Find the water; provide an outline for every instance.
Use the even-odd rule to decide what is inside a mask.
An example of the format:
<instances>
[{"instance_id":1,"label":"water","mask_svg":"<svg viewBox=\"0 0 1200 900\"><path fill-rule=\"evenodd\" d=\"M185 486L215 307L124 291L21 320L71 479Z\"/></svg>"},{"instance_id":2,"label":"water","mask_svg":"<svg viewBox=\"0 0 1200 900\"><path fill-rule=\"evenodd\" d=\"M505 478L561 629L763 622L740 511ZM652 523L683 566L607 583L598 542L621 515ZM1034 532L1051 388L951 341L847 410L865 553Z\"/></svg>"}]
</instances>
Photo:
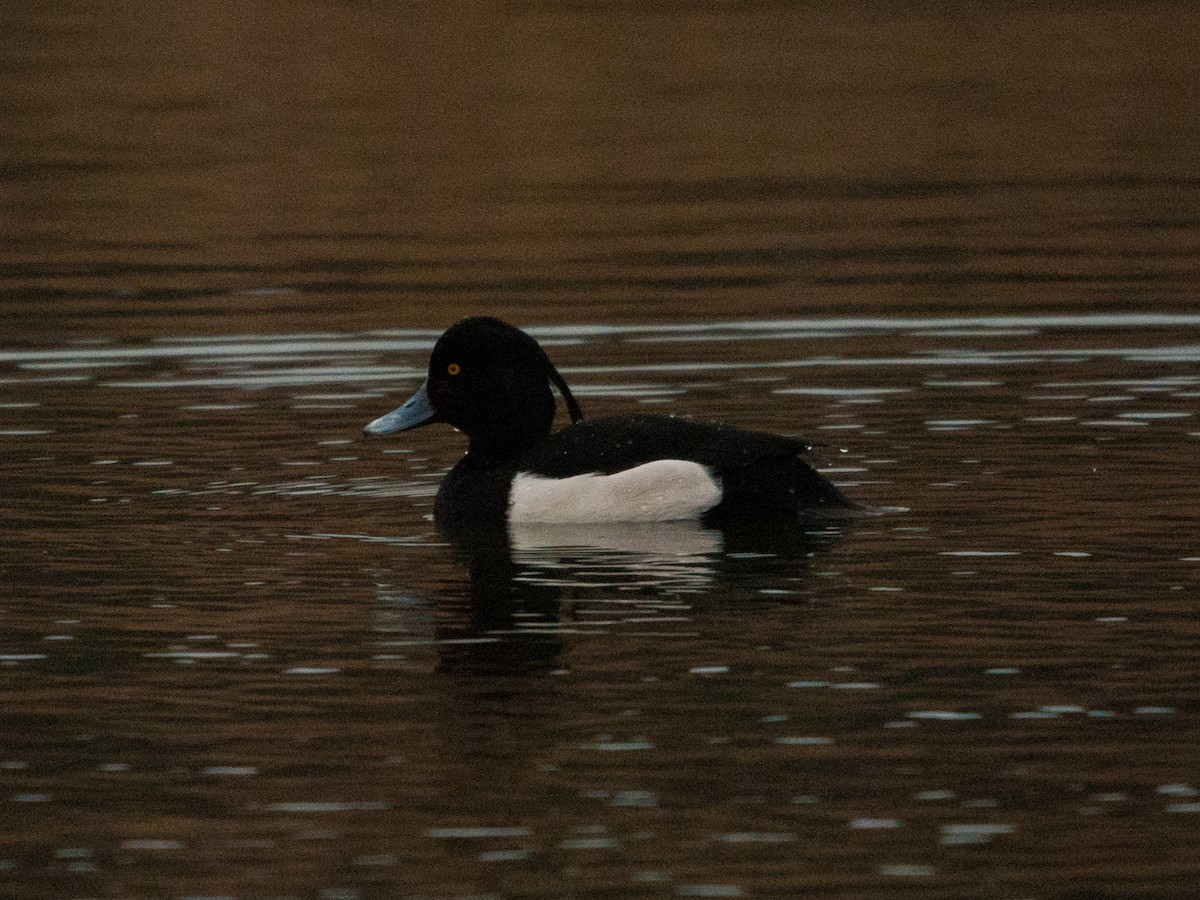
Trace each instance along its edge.
<instances>
[{"instance_id":1,"label":"water","mask_svg":"<svg viewBox=\"0 0 1200 900\"><path fill-rule=\"evenodd\" d=\"M1200 694L1196 652L1200 320L1194 300L1200 239L1194 11L1165 4L1040 12L1019 5L937 14L882 3L846 14L763 4L746 8L529 4L491 13L267 4L256 19L163 3L135 14L65 7L9 14L0 191L0 454L4 472L0 662L0 884L11 897L1191 897L1200 874ZM803 529L721 532L692 525L518 530L504 543L447 544L428 520L434 492L463 442L446 428L363 442L358 430L418 385L428 348L445 324L477 312L531 325L589 413L667 411L807 437L845 492L886 514Z\"/></svg>"}]
</instances>

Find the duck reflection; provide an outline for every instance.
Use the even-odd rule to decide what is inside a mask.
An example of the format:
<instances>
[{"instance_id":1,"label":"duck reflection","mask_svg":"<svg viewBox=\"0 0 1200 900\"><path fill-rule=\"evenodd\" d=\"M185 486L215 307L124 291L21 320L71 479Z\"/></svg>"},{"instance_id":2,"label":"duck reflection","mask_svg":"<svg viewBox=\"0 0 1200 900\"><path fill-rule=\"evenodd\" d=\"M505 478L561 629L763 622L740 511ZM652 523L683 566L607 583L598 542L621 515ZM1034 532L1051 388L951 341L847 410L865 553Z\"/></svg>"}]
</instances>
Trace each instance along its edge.
<instances>
[{"instance_id":1,"label":"duck reflection","mask_svg":"<svg viewBox=\"0 0 1200 900\"><path fill-rule=\"evenodd\" d=\"M842 540L847 521L817 519L784 523L727 523L719 528L688 522L561 526L522 525L506 529L463 527L443 532L467 573L467 591L438 597L434 628L441 669L497 674L557 669L566 643L585 634L664 634L689 631L696 612L709 603L795 601L802 593L816 557Z\"/></svg>"}]
</instances>

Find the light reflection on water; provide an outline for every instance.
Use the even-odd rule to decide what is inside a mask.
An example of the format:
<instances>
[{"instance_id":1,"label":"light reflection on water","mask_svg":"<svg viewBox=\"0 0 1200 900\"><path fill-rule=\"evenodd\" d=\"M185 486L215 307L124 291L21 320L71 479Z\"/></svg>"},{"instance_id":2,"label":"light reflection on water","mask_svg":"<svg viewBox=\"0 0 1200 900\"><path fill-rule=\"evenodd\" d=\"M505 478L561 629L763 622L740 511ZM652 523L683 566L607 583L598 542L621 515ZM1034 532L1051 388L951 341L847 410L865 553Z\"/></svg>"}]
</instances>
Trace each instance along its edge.
<instances>
[{"instance_id":1,"label":"light reflection on water","mask_svg":"<svg viewBox=\"0 0 1200 900\"><path fill-rule=\"evenodd\" d=\"M429 522L430 500L462 441L447 430L363 443L356 429L415 382L430 338L396 345L350 335L302 336L306 366L293 369L287 335L218 342L164 339L95 373L24 402L45 360L86 365L109 347L62 347L6 355L5 441L22 479L7 502L17 532L6 554L14 588L0 661L11 684L3 801L27 837L6 851L11 871L104 872L116 864L162 879L196 852L228 866L267 865L276 884L310 882L281 868L349 859L355 872L395 873L412 864L440 883L503 865L536 883L532 868L563 856L590 870L601 854L622 883L750 892L761 866L803 841L809 865L872 883L952 884L976 852L999 864L1025 855L1101 852L1116 825L1136 820L1144 846L1186 846L1192 833L1196 696L1190 624L1199 574L1192 531L1195 477L1170 461L1194 452L1196 322L1023 317L1021 329L980 318L981 334L902 320L816 329L818 341L782 322L724 323L721 359L709 341L671 341L673 362L660 364L643 339L667 329L555 328L553 353L596 415L659 399L669 411L815 436L826 472L864 503L898 507L876 518L766 533L669 526L519 530L500 538L447 542ZM104 815L105 830L70 824L72 808Z\"/></svg>"},{"instance_id":2,"label":"light reflection on water","mask_svg":"<svg viewBox=\"0 0 1200 900\"><path fill-rule=\"evenodd\" d=\"M170 1L143 5L18 4L3 18L0 192L0 511L0 894L34 900L67 897L557 898L562 897L1194 897L1199 879L1197 438L1200 85L1193 51L1200 15L1186 4L675 4L256 4L254 16ZM470 313L532 325L593 416L634 409L720 420L813 439L817 464L879 516L779 531L680 526L445 538L432 527L432 495L463 441L446 429L362 442L358 429L414 389L439 330Z\"/></svg>"}]
</instances>

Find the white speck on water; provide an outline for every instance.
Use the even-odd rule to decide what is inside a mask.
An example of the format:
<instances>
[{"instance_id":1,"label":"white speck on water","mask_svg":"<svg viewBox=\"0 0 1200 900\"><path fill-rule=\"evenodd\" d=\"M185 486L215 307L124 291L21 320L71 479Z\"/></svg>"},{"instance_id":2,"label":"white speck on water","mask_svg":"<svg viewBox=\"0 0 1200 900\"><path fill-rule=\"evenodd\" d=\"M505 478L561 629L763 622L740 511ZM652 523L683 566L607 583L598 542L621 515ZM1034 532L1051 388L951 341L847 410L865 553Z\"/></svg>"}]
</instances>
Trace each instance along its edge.
<instances>
[{"instance_id":1,"label":"white speck on water","mask_svg":"<svg viewBox=\"0 0 1200 900\"><path fill-rule=\"evenodd\" d=\"M1181 411L1168 411L1154 412L1148 411L1146 412L1126 412L1118 414L1118 418L1123 418L1149 420L1165 420L1186 418L1191 417L1194 413Z\"/></svg>"},{"instance_id":2,"label":"white speck on water","mask_svg":"<svg viewBox=\"0 0 1200 900\"><path fill-rule=\"evenodd\" d=\"M902 820L891 818L858 818L851 820L848 824L848 828L859 830L875 830L898 829L903 827Z\"/></svg>"},{"instance_id":3,"label":"white speck on water","mask_svg":"<svg viewBox=\"0 0 1200 900\"><path fill-rule=\"evenodd\" d=\"M197 404L180 407L185 411L233 411L257 408L258 404L254 403L239 403L232 402L228 403L211 403Z\"/></svg>"},{"instance_id":4,"label":"white speck on water","mask_svg":"<svg viewBox=\"0 0 1200 900\"><path fill-rule=\"evenodd\" d=\"M575 838L563 840L559 844L559 849L570 850L586 850L619 849L620 845L618 841L609 837L597 837L595 838Z\"/></svg>"},{"instance_id":5,"label":"white speck on water","mask_svg":"<svg viewBox=\"0 0 1200 900\"><path fill-rule=\"evenodd\" d=\"M1001 386L1004 382L987 379L946 379L935 378L924 380L923 385L931 387L967 388ZM932 333L930 334L939 334L944 337L948 332Z\"/></svg>"},{"instance_id":6,"label":"white speck on water","mask_svg":"<svg viewBox=\"0 0 1200 900\"><path fill-rule=\"evenodd\" d=\"M690 674L706 675L723 674L729 672L729 667L722 665L717 665L713 666L702 666L694 667L689 669Z\"/></svg>"},{"instance_id":7,"label":"white speck on water","mask_svg":"<svg viewBox=\"0 0 1200 900\"><path fill-rule=\"evenodd\" d=\"M1016 830L1014 825L1008 824L971 823L943 825L941 829L940 843L947 846L967 845L988 843L997 836L1012 833Z\"/></svg>"},{"instance_id":8,"label":"white speck on water","mask_svg":"<svg viewBox=\"0 0 1200 900\"><path fill-rule=\"evenodd\" d=\"M969 721L981 719L980 713L936 710L930 710L928 711L915 711L906 713L907 718L922 720L947 721Z\"/></svg>"},{"instance_id":9,"label":"white speck on water","mask_svg":"<svg viewBox=\"0 0 1200 900\"><path fill-rule=\"evenodd\" d=\"M829 737L809 736L783 736L775 738L775 743L787 746L823 746L830 745L834 743L833 739Z\"/></svg>"},{"instance_id":10,"label":"white speck on water","mask_svg":"<svg viewBox=\"0 0 1200 900\"><path fill-rule=\"evenodd\" d=\"M1197 790L1189 785L1180 783L1159 785L1156 789L1156 793L1164 796L1185 797L1194 797L1200 794Z\"/></svg>"},{"instance_id":11,"label":"white speck on water","mask_svg":"<svg viewBox=\"0 0 1200 900\"><path fill-rule=\"evenodd\" d=\"M794 681L788 683L787 687L799 689L810 688L820 688L829 687L830 683L826 681Z\"/></svg>"},{"instance_id":12,"label":"white speck on water","mask_svg":"<svg viewBox=\"0 0 1200 900\"><path fill-rule=\"evenodd\" d=\"M1134 711L1134 715L1170 715L1176 712L1175 708L1164 706L1139 706Z\"/></svg>"},{"instance_id":13,"label":"white speck on water","mask_svg":"<svg viewBox=\"0 0 1200 900\"><path fill-rule=\"evenodd\" d=\"M959 430L982 425L994 424L994 420L980 419L947 419L945 420L926 420L925 425L931 430Z\"/></svg>"},{"instance_id":14,"label":"white speck on water","mask_svg":"<svg viewBox=\"0 0 1200 900\"><path fill-rule=\"evenodd\" d=\"M671 880L667 873L655 871L644 871L637 872L634 876L634 880L638 882L651 883L665 882Z\"/></svg>"},{"instance_id":15,"label":"white speck on water","mask_svg":"<svg viewBox=\"0 0 1200 900\"><path fill-rule=\"evenodd\" d=\"M735 885L713 884L705 884L703 885L681 885L676 888L675 895L682 897L743 897L743 891L741 887Z\"/></svg>"},{"instance_id":16,"label":"white speck on water","mask_svg":"<svg viewBox=\"0 0 1200 900\"><path fill-rule=\"evenodd\" d=\"M329 813L353 811L383 811L391 808L390 803L376 801L298 801L296 802L280 802L268 804L265 808L269 811L306 814L311 813Z\"/></svg>"},{"instance_id":17,"label":"white speck on water","mask_svg":"<svg viewBox=\"0 0 1200 900\"><path fill-rule=\"evenodd\" d=\"M825 396L839 398L870 397L887 394L909 393L913 390L909 388L868 387L863 388L813 387L792 387L771 390L773 394L790 395Z\"/></svg>"},{"instance_id":18,"label":"white speck on water","mask_svg":"<svg viewBox=\"0 0 1200 900\"><path fill-rule=\"evenodd\" d=\"M322 675L338 673L342 669L335 667L307 667L302 666L298 667L294 667L284 670L284 674L295 675Z\"/></svg>"},{"instance_id":19,"label":"white speck on water","mask_svg":"<svg viewBox=\"0 0 1200 900\"><path fill-rule=\"evenodd\" d=\"M942 789L940 790L931 790L918 792L913 795L914 800L926 802L933 801L951 800L956 798L956 792L949 790Z\"/></svg>"},{"instance_id":20,"label":"white speck on water","mask_svg":"<svg viewBox=\"0 0 1200 900\"><path fill-rule=\"evenodd\" d=\"M1017 667L995 667L985 670L985 674L990 676L1013 675L1021 673L1021 669Z\"/></svg>"},{"instance_id":21,"label":"white speck on water","mask_svg":"<svg viewBox=\"0 0 1200 900\"><path fill-rule=\"evenodd\" d=\"M527 859L532 855L530 850L526 849L514 849L510 850L500 850L484 851L479 854L477 858L482 862L499 862L522 861Z\"/></svg>"},{"instance_id":22,"label":"white speck on water","mask_svg":"<svg viewBox=\"0 0 1200 900\"><path fill-rule=\"evenodd\" d=\"M579 744L579 749L606 752L624 752L650 750L654 749L655 745L647 739L636 739L622 742L614 741L602 741Z\"/></svg>"},{"instance_id":23,"label":"white speck on water","mask_svg":"<svg viewBox=\"0 0 1200 900\"><path fill-rule=\"evenodd\" d=\"M936 875L936 870L933 866L905 864L887 864L879 866L879 874L888 877L932 877Z\"/></svg>"},{"instance_id":24,"label":"white speck on water","mask_svg":"<svg viewBox=\"0 0 1200 900\"><path fill-rule=\"evenodd\" d=\"M184 845L182 841L166 839L135 839L123 841L120 846L125 850L138 850L171 851L184 849Z\"/></svg>"},{"instance_id":25,"label":"white speck on water","mask_svg":"<svg viewBox=\"0 0 1200 900\"><path fill-rule=\"evenodd\" d=\"M734 844L761 843L769 843L774 844L794 842L798 837L792 832L731 832L716 835L715 839L720 842Z\"/></svg>"},{"instance_id":26,"label":"white speck on water","mask_svg":"<svg viewBox=\"0 0 1200 900\"><path fill-rule=\"evenodd\" d=\"M615 807L636 808L652 808L658 806L658 799L655 792L639 790L626 790L616 792L611 801L610 805Z\"/></svg>"},{"instance_id":27,"label":"white speck on water","mask_svg":"<svg viewBox=\"0 0 1200 900\"><path fill-rule=\"evenodd\" d=\"M961 550L959 551L940 551L938 555L953 557L1004 557L1019 556L1021 551L994 551L972 550Z\"/></svg>"}]
</instances>

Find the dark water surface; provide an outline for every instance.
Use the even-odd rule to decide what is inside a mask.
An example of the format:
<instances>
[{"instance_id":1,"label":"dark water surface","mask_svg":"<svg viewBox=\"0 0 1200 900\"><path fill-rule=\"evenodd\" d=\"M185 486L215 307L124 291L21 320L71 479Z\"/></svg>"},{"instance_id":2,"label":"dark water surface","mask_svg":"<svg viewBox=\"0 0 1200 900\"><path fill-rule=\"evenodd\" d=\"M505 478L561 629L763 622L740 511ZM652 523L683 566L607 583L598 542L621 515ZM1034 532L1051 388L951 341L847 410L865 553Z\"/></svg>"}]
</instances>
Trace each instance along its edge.
<instances>
[{"instance_id":1,"label":"dark water surface","mask_svg":"<svg viewBox=\"0 0 1200 900\"><path fill-rule=\"evenodd\" d=\"M0 324L0 894L21 898L1194 897L1200 880L1200 485L1195 461L1200 440L1200 72L1195 8L1173 4L941 7L872 3L841 12L795 4L556 4L384 7L327 3L232 6L165 4L31 6L0 13ZM628 410L670 412L811 438L822 468L854 497L887 513L855 522L724 533L689 525L519 530L500 543L447 543L429 521L433 493L463 442L446 428L363 442L358 429L412 391L440 329L469 313L494 313L532 327L592 415Z\"/></svg>"}]
</instances>

